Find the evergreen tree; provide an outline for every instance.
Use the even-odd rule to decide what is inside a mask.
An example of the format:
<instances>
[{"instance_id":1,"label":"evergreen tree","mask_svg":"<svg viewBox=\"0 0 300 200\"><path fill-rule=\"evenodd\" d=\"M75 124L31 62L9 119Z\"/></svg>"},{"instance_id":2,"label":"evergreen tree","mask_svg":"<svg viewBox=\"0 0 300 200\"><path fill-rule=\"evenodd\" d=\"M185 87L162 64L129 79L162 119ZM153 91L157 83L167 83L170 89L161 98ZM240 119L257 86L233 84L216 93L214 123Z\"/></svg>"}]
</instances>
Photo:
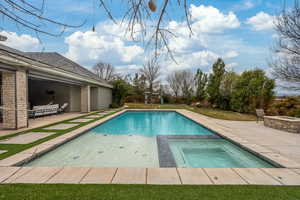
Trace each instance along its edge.
<instances>
[{"instance_id":1,"label":"evergreen tree","mask_svg":"<svg viewBox=\"0 0 300 200\"><path fill-rule=\"evenodd\" d=\"M230 110L230 103L232 96L233 90L234 92L234 87L239 76L239 75L234 72L226 72L223 77L222 82L221 80L220 90L221 100L219 101L219 105L218 105L221 109Z\"/></svg>"},{"instance_id":2,"label":"evergreen tree","mask_svg":"<svg viewBox=\"0 0 300 200\"><path fill-rule=\"evenodd\" d=\"M196 92L196 96L197 100L201 101L205 99L206 97L206 89L208 78L207 74L203 72L201 71L203 70L198 69L196 74L195 76Z\"/></svg>"},{"instance_id":3,"label":"evergreen tree","mask_svg":"<svg viewBox=\"0 0 300 200\"><path fill-rule=\"evenodd\" d=\"M221 100L220 87L223 77L225 73L225 65L224 61L220 58L218 58L218 59L213 65L213 71L211 75L210 73L208 84L207 86L208 100L211 104L218 106Z\"/></svg>"}]
</instances>

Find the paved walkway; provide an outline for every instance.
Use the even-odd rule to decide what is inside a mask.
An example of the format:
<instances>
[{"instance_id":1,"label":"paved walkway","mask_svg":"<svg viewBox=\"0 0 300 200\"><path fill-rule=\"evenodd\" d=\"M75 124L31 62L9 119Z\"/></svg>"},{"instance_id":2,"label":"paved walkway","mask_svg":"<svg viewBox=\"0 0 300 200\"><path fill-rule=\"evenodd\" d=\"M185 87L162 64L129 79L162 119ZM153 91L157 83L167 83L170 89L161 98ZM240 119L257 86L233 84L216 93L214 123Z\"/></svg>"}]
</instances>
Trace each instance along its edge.
<instances>
[{"instance_id":1,"label":"paved walkway","mask_svg":"<svg viewBox=\"0 0 300 200\"><path fill-rule=\"evenodd\" d=\"M0 126L0 136L3 136L12 134L28 130L49 124L55 123L61 121L78 117L82 115L86 115L86 114L74 112L75 113L66 113L57 115L53 115L49 116L41 117L33 119L29 119L29 126L28 128L24 128L17 130L1 130L1 123Z\"/></svg>"}]
</instances>

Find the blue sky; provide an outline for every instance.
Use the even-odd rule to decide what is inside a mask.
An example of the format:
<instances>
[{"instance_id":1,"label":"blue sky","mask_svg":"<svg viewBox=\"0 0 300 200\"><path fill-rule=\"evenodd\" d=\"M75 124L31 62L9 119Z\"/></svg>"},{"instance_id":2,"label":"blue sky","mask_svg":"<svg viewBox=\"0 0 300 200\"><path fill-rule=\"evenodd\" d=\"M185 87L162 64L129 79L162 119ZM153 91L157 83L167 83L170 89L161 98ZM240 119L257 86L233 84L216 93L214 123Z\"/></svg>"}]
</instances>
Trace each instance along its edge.
<instances>
[{"instance_id":1,"label":"blue sky","mask_svg":"<svg viewBox=\"0 0 300 200\"><path fill-rule=\"evenodd\" d=\"M270 49L274 43L276 38L272 21L282 8L284 0L201 0L195 1L189 0L189 7L192 17L193 36L190 38L186 28L182 11L173 5L168 8L168 15L170 20L165 22L165 26L171 28L178 37L168 39L178 65L170 60L162 60L161 64L165 75L171 71L184 69L193 70L200 68L204 71L210 72L212 63L219 57L224 58L228 69L238 72L254 68L260 68L268 71L268 60L271 54ZM92 66L98 61L108 62L116 66L118 70L124 73L137 71L148 56L148 52L141 43L132 42L130 38L125 36L123 27L110 21L102 9L97 8L93 16L93 0L66 0L54 1L46 0L46 16L66 23L76 25L86 21L83 27L68 30L60 37L40 36L42 44L38 42L35 33L20 27L7 20L1 21L2 34L6 34L9 39L5 44L24 51L55 51L60 53L88 68ZM109 5L117 21L121 18L126 6L119 3L125 1L115 1ZM60 31L58 26L46 26L45 29L51 31ZM93 21L96 25L96 32L91 32ZM292 5L293 0L286 0L288 5ZM157 0L158 7L162 0Z\"/></svg>"}]
</instances>

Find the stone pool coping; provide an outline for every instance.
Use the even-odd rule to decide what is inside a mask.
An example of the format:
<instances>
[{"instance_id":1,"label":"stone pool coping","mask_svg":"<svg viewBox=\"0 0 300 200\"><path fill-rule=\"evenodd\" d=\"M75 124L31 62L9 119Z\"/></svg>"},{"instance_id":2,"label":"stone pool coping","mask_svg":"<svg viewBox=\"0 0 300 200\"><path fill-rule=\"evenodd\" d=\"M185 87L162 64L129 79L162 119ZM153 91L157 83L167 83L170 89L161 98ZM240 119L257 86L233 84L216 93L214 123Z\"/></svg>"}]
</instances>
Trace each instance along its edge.
<instances>
[{"instance_id":1,"label":"stone pool coping","mask_svg":"<svg viewBox=\"0 0 300 200\"><path fill-rule=\"evenodd\" d=\"M269 168L183 168L100 168L78 167L0 167L0 184L32 183L39 184L133 184L172 185L256 185L300 185L300 169L296 170L289 169Z\"/></svg>"},{"instance_id":2,"label":"stone pool coping","mask_svg":"<svg viewBox=\"0 0 300 200\"><path fill-rule=\"evenodd\" d=\"M278 153L254 143L250 142L243 138L235 136L226 130L213 123L208 120L196 118L200 114L183 109L125 109L68 133L16 154L0 161L0 184L15 176L24 176L32 170L37 171L30 176L34 183L45 183L48 181L41 181L42 178L46 180L45 176L53 178L59 175L58 180L51 182L67 183L74 177L82 176L79 181L70 181L70 183L89 183L83 179L87 175L93 177L87 173L94 173L97 178L97 170L101 169L105 171L112 171L116 169L116 172L109 183L116 183L133 184L137 183L158 184L188 184L193 181L196 184L201 184L202 179L191 178L197 175L208 178L210 182L205 181L206 184L260 184L259 180L263 180L267 181L270 177L278 182L275 184L284 185L300 185L300 164L293 161ZM253 169L205 169L161 168L111 168L57 167L14 167L23 164L73 139L79 136L89 130L127 111L174 111L198 123L215 132L222 137L242 147L255 154L280 167L286 168L262 169L255 168ZM261 181L261 184L268 185L273 183ZM145 177L141 182L139 177L143 177L145 173ZM53 173L51 177L48 173ZM23 182L26 183L26 178Z\"/></svg>"}]
</instances>

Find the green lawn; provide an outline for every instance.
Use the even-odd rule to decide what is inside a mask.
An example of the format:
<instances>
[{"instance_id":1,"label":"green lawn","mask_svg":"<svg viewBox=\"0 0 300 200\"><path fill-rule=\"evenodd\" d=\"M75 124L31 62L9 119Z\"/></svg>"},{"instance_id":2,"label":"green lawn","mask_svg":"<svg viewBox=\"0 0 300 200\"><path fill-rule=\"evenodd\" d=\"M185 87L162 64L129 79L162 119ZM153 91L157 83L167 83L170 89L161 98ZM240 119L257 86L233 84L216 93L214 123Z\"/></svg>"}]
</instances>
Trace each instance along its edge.
<instances>
[{"instance_id":1,"label":"green lawn","mask_svg":"<svg viewBox=\"0 0 300 200\"><path fill-rule=\"evenodd\" d=\"M203 108L199 108L181 104L175 105L177 104L162 104L164 105L156 104L140 104L128 103L125 105L129 106L129 109L185 109L217 119L229 120L242 121L254 121L256 120L256 116L249 114L242 114L237 112L220 110L220 109Z\"/></svg>"},{"instance_id":2,"label":"green lawn","mask_svg":"<svg viewBox=\"0 0 300 200\"><path fill-rule=\"evenodd\" d=\"M53 184L49 185L27 184L15 184L13 185L0 185L0 200L58 200L62 199L67 200L114 200L118 199L129 200L207 200L284 200L300 200L300 187L270 186L164 186L142 185L73 185Z\"/></svg>"},{"instance_id":3,"label":"green lawn","mask_svg":"<svg viewBox=\"0 0 300 200\"><path fill-rule=\"evenodd\" d=\"M113 113L105 115L101 117L95 119L88 122L77 124L79 125L72 128L64 130L56 130L54 134L45 138L39 140L35 142L28 144L0 144L0 150L7 150L7 152L5 153L0 154L0 160L8 157L17 153L25 150L42 143L48 141L52 139L70 132L81 127L94 122L98 120L114 113L116 112L113 112ZM69 123L69 121L76 119L82 118L86 116L94 114L98 112L94 112L86 115L82 115L82 116L62 121L56 123L50 124L36 128L24 131L9 135L0 137L0 140L7 139L7 138L22 134L25 134L29 132L46 132L46 130L43 130L43 128L57 124L64 123ZM54 132L50 130L49 132Z\"/></svg>"}]
</instances>

